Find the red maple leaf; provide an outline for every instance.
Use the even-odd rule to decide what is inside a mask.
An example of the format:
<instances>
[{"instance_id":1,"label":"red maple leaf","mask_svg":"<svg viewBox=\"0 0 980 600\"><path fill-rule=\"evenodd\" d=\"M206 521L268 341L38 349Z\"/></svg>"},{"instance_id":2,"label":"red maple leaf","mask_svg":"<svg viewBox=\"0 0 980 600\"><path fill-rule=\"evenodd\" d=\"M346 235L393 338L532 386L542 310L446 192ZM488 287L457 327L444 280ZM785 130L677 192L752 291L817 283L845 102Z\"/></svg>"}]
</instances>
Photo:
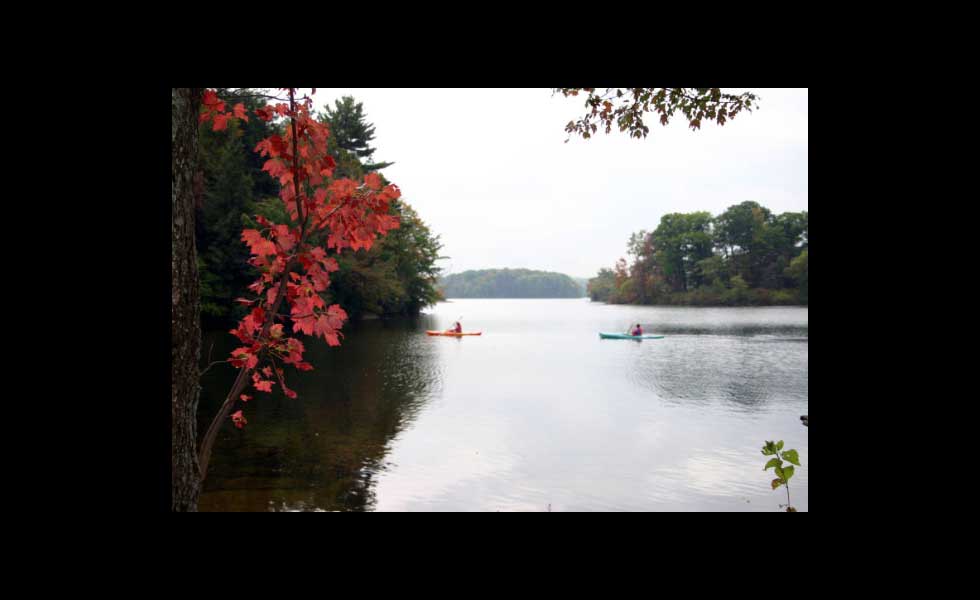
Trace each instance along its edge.
<instances>
[{"instance_id":1,"label":"red maple leaf","mask_svg":"<svg viewBox=\"0 0 980 600\"><path fill-rule=\"evenodd\" d=\"M330 281L328 274L324 271L317 269L315 270L311 269L311 276L314 286L314 290L317 292L325 291L329 287Z\"/></svg>"},{"instance_id":2,"label":"red maple leaf","mask_svg":"<svg viewBox=\"0 0 980 600\"><path fill-rule=\"evenodd\" d=\"M232 413L231 418L237 428L242 429L247 422L243 415L241 410Z\"/></svg>"},{"instance_id":3,"label":"red maple leaf","mask_svg":"<svg viewBox=\"0 0 980 600\"><path fill-rule=\"evenodd\" d=\"M258 230L252 229L243 230L241 238L250 248L253 255L259 256L276 254L277 250L274 243L264 238Z\"/></svg>"},{"instance_id":4,"label":"red maple leaf","mask_svg":"<svg viewBox=\"0 0 980 600\"><path fill-rule=\"evenodd\" d=\"M237 103L233 109L235 118L241 119L248 122L249 118L247 114L246 109L243 103Z\"/></svg>"},{"instance_id":5,"label":"red maple leaf","mask_svg":"<svg viewBox=\"0 0 980 600\"><path fill-rule=\"evenodd\" d=\"M339 270L339 266L337 262L334 258L328 258L322 261L324 269L328 272L333 272Z\"/></svg>"},{"instance_id":6,"label":"red maple leaf","mask_svg":"<svg viewBox=\"0 0 980 600\"><path fill-rule=\"evenodd\" d=\"M219 99L215 91L211 90L206 90L203 95L202 99L202 103L209 111L224 111L225 103Z\"/></svg>"},{"instance_id":7,"label":"red maple leaf","mask_svg":"<svg viewBox=\"0 0 980 600\"><path fill-rule=\"evenodd\" d=\"M240 340L244 343L251 343L253 338L244 331L237 327L236 329L229 330L231 334L236 336Z\"/></svg>"},{"instance_id":8,"label":"red maple leaf","mask_svg":"<svg viewBox=\"0 0 980 600\"><path fill-rule=\"evenodd\" d=\"M258 358L252 351L251 347L241 347L232 351L230 360L231 364L237 368L245 367L248 368L252 368L258 363Z\"/></svg>"},{"instance_id":9,"label":"red maple leaf","mask_svg":"<svg viewBox=\"0 0 980 600\"><path fill-rule=\"evenodd\" d=\"M275 383L271 380L262 380L258 373L253 373L252 378L255 389L259 391L271 392L271 386Z\"/></svg>"},{"instance_id":10,"label":"red maple leaf","mask_svg":"<svg viewBox=\"0 0 980 600\"><path fill-rule=\"evenodd\" d=\"M367 187L372 190L376 191L381 188L381 181L380 176L376 173L370 173L364 176L364 182Z\"/></svg>"},{"instance_id":11,"label":"red maple leaf","mask_svg":"<svg viewBox=\"0 0 980 600\"><path fill-rule=\"evenodd\" d=\"M335 328L331 326L330 319L325 315L321 315L316 321L314 325L314 335L322 335L326 340L328 335L335 335Z\"/></svg>"},{"instance_id":12,"label":"red maple leaf","mask_svg":"<svg viewBox=\"0 0 980 600\"><path fill-rule=\"evenodd\" d=\"M275 226L273 230L275 233L277 241L282 248L284 252L288 252L295 244L295 238L292 232L288 226L280 224Z\"/></svg>"},{"instance_id":13,"label":"red maple leaf","mask_svg":"<svg viewBox=\"0 0 980 600\"><path fill-rule=\"evenodd\" d=\"M283 173L288 171L288 167L284 164L282 160L278 158L271 158L263 164L262 170L267 171L271 177L277 178Z\"/></svg>"},{"instance_id":14,"label":"red maple leaf","mask_svg":"<svg viewBox=\"0 0 980 600\"><path fill-rule=\"evenodd\" d=\"M227 122L231 117L231 113L215 113L214 118L213 131L219 131L224 130L227 126Z\"/></svg>"},{"instance_id":15,"label":"red maple leaf","mask_svg":"<svg viewBox=\"0 0 980 600\"><path fill-rule=\"evenodd\" d=\"M271 121L274 116L272 108L268 106L257 109L253 111L261 120L266 121Z\"/></svg>"},{"instance_id":16,"label":"red maple leaf","mask_svg":"<svg viewBox=\"0 0 980 600\"><path fill-rule=\"evenodd\" d=\"M293 331L304 333L308 335L312 335L316 324L316 317L312 314L307 314L303 316L293 318Z\"/></svg>"}]
</instances>

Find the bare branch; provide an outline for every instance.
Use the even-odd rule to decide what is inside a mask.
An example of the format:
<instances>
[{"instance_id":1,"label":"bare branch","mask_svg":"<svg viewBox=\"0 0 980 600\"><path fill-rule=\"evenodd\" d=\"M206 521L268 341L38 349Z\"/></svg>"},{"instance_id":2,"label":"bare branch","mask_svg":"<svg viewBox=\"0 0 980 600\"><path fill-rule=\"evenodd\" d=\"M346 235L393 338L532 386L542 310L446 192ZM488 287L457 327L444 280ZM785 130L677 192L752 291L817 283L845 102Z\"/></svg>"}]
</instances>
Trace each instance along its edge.
<instances>
[{"instance_id":1,"label":"bare branch","mask_svg":"<svg viewBox=\"0 0 980 600\"><path fill-rule=\"evenodd\" d=\"M222 361L215 361L208 365L204 370L200 372L199 377L199 378L203 377L206 372L214 365L223 363L230 362L230 360L224 360Z\"/></svg>"}]
</instances>

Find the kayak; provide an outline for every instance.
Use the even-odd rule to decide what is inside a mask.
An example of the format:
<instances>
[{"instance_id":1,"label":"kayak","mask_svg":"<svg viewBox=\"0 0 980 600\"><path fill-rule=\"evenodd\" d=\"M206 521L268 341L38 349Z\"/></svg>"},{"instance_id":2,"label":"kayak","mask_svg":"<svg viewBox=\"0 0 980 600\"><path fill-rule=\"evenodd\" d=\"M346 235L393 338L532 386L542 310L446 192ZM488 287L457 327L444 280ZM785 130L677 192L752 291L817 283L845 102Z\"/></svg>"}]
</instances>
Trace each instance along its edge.
<instances>
[{"instance_id":1,"label":"kayak","mask_svg":"<svg viewBox=\"0 0 980 600\"><path fill-rule=\"evenodd\" d=\"M600 339L632 339L636 340L645 339L662 339L666 336L660 335L650 335L646 334L639 336L635 336L627 334L615 333L607 333L599 332Z\"/></svg>"},{"instance_id":2,"label":"kayak","mask_svg":"<svg viewBox=\"0 0 980 600\"><path fill-rule=\"evenodd\" d=\"M466 332L460 333L441 331L437 331L427 330L426 333L431 336L450 336L454 337L469 336L478 336L482 334L482 332Z\"/></svg>"}]
</instances>

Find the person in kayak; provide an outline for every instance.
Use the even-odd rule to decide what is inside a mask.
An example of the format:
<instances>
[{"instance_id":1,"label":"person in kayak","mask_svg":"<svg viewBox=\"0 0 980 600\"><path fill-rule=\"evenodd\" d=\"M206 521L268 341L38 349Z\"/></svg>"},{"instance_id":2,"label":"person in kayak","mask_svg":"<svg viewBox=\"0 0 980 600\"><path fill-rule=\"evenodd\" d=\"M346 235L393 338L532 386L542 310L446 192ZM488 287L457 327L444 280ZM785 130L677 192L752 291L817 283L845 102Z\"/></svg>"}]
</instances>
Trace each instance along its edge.
<instances>
[{"instance_id":1,"label":"person in kayak","mask_svg":"<svg viewBox=\"0 0 980 600\"><path fill-rule=\"evenodd\" d=\"M458 321L454 323L454 327L451 329L446 332L453 333L462 333L462 329L461 325L459 321Z\"/></svg>"},{"instance_id":2,"label":"person in kayak","mask_svg":"<svg viewBox=\"0 0 980 600\"><path fill-rule=\"evenodd\" d=\"M639 336L643 335L643 331L641 325L638 323L631 333L631 335L635 336Z\"/></svg>"}]
</instances>

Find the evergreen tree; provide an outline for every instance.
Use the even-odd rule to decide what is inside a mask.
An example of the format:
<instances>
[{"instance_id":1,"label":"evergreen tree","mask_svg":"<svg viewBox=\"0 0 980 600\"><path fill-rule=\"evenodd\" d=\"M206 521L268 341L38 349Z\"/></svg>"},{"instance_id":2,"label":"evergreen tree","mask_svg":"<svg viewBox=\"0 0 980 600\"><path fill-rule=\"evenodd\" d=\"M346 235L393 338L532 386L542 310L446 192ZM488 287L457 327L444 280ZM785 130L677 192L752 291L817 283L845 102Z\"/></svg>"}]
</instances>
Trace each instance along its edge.
<instances>
[{"instance_id":1,"label":"evergreen tree","mask_svg":"<svg viewBox=\"0 0 980 600\"><path fill-rule=\"evenodd\" d=\"M325 120L330 126L331 139L336 148L353 154L363 165L363 169L367 172L374 172L394 164L393 162L371 163L371 159L376 149L371 147L370 142L375 138L375 126L367 121L363 109L363 103L357 102L350 96L344 96L339 100L335 100L335 107L332 111L329 105L325 106L326 113L320 115L321 120Z\"/></svg>"}]
</instances>

